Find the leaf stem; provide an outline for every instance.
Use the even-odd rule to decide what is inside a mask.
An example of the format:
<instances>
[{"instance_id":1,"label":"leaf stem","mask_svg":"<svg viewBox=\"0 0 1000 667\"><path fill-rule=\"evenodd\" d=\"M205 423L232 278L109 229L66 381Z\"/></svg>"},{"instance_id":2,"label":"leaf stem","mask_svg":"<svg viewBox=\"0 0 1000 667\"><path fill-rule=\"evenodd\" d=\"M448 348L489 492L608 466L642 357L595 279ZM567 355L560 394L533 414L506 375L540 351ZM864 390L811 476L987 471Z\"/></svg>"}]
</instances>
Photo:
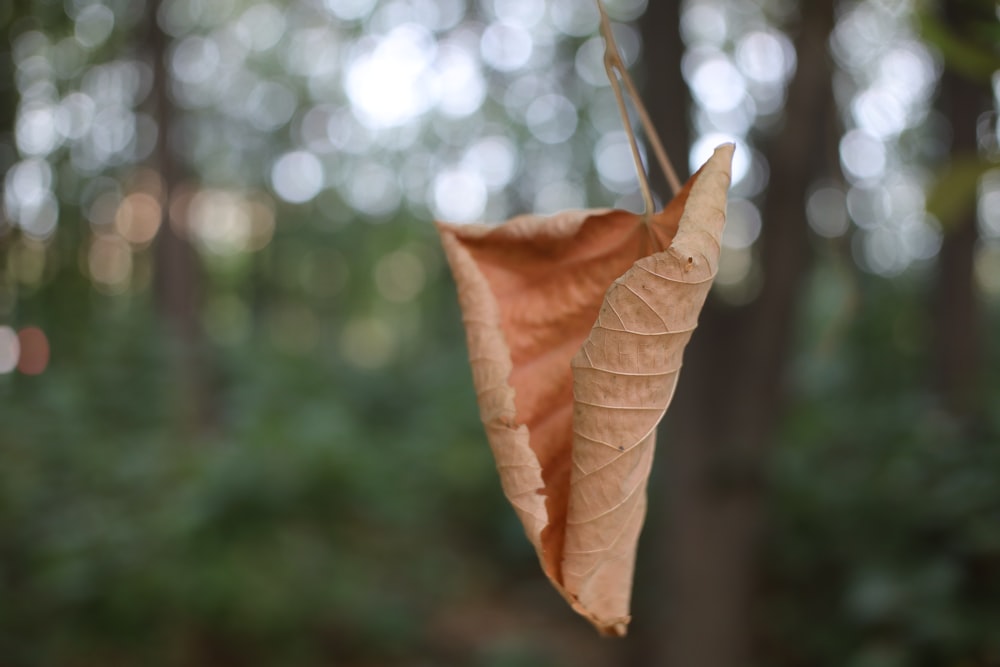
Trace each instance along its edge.
<instances>
[{"instance_id":1,"label":"leaf stem","mask_svg":"<svg viewBox=\"0 0 1000 667\"><path fill-rule=\"evenodd\" d=\"M681 189L680 182L647 111L620 55L613 33L611 23L601 0L596 0L600 15L600 31L605 41L604 65L617 102L619 111L627 132L647 215L652 213L655 209L647 174L642 162L634 130L628 115L622 85L639 115L640 123L653 149L660 166L675 196Z\"/></svg>"}]
</instances>

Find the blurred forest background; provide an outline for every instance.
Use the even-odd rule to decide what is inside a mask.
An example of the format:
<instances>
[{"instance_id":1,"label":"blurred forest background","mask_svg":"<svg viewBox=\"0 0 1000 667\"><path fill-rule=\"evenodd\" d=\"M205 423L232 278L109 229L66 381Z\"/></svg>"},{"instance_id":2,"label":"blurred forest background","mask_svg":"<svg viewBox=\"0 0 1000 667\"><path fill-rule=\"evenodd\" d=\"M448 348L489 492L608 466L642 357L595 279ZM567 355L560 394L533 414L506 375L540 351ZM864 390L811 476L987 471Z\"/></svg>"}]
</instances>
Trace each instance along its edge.
<instances>
[{"instance_id":1,"label":"blurred forest background","mask_svg":"<svg viewBox=\"0 0 1000 667\"><path fill-rule=\"evenodd\" d=\"M679 169L695 168L723 140L738 143L721 272L685 362L679 393L664 424L639 562L631 636L603 641L552 592L501 492L477 414L454 291L431 221L501 220L516 213L588 206L641 206L627 144L602 67L597 8L580 0L8 0L0 3L0 440L0 667L206 666L245 665L349 666L996 667L1000 658L1000 13L994 0L607 0L617 37Z\"/></svg>"}]
</instances>

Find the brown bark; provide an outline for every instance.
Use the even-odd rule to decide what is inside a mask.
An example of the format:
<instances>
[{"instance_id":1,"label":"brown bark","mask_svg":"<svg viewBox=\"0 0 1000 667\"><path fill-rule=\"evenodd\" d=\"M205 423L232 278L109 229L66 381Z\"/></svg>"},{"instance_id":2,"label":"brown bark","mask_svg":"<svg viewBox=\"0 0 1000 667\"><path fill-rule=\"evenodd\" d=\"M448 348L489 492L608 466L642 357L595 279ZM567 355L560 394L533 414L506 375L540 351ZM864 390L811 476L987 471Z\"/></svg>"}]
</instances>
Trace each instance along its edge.
<instances>
[{"instance_id":1,"label":"brown bark","mask_svg":"<svg viewBox=\"0 0 1000 667\"><path fill-rule=\"evenodd\" d=\"M182 169L171 145L171 127L176 112L169 93L169 73L167 66L169 39L156 21L162 0L154 0L149 10L147 43L153 63L154 81L149 108L155 119L158 130L156 147L150 159L151 166L159 172L164 186L161 224L154 247L155 269L153 283L155 305L161 320L176 344L176 351L180 356L179 363L173 368L178 429L183 433L192 434L209 426L211 419L207 374L201 358L204 354L203 338L199 319L200 269L194 249L171 222L169 204L181 179Z\"/></svg>"},{"instance_id":2,"label":"brown bark","mask_svg":"<svg viewBox=\"0 0 1000 667\"><path fill-rule=\"evenodd\" d=\"M781 409L783 384L795 321L800 287L809 265L808 235L804 206L808 187L836 158L825 151L834 117L828 37L834 21L834 0L802 3L802 19L797 40L798 68L789 88L785 127L765 149L771 170L769 193L762 210L764 229L759 243L764 285L755 301L738 309L710 300L685 356L685 367L661 446L662 483L667 489L664 540L668 548L664 564L667 613L649 620L648 634L654 637L640 663L681 667L742 667L753 662L753 603L758 535L761 527L761 470ZM643 624L640 616L634 626L638 633ZM677 60L659 67L677 67Z\"/></svg>"},{"instance_id":3,"label":"brown bark","mask_svg":"<svg viewBox=\"0 0 1000 667\"><path fill-rule=\"evenodd\" d=\"M15 67L11 50L12 25L15 19L20 13L20 5L16 14L13 7L0 8L0 33L4 38L0 43L0 203L2 200L6 173L16 159L16 151L14 137L14 127L19 96L15 83ZM0 277L5 275L8 252L13 236L1 202L0 204Z\"/></svg>"},{"instance_id":4,"label":"brown bark","mask_svg":"<svg viewBox=\"0 0 1000 667\"><path fill-rule=\"evenodd\" d=\"M684 51L679 29L682 4L680 0L659 0L650 3L641 21L641 28L643 43L643 96L651 116L660 132L664 147L682 183L689 176L688 157L690 143L689 122L690 95L681 73L680 64ZM666 202L672 197L664 176L654 168L650 183Z\"/></svg>"},{"instance_id":5,"label":"brown bark","mask_svg":"<svg viewBox=\"0 0 1000 667\"><path fill-rule=\"evenodd\" d=\"M978 236L975 206L970 203L962 215L946 227L938 260L935 313L933 320L934 385L947 411L959 418L973 418L981 407L978 403L981 364L980 315L974 280L974 257ZM949 120L953 133L951 156L958 160L976 154L978 147L976 124L979 114L989 108L989 88L981 83L971 81L949 69L943 73L939 105ZM961 3L946 3L945 19L952 29L961 32Z\"/></svg>"}]
</instances>

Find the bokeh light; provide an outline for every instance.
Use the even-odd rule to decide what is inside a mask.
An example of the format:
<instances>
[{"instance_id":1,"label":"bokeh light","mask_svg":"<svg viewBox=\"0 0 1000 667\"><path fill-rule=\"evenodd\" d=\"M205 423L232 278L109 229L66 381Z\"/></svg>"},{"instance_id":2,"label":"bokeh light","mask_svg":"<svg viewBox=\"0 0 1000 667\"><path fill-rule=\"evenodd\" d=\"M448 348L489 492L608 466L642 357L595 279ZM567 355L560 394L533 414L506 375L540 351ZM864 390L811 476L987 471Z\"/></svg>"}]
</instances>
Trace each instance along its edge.
<instances>
[{"instance_id":1,"label":"bokeh light","mask_svg":"<svg viewBox=\"0 0 1000 667\"><path fill-rule=\"evenodd\" d=\"M755 83L766 85L784 84L794 73L796 66L796 54L794 46L784 33L771 29L751 31L740 38L735 52L736 62L742 74Z\"/></svg>"},{"instance_id":2,"label":"bokeh light","mask_svg":"<svg viewBox=\"0 0 1000 667\"><path fill-rule=\"evenodd\" d=\"M862 130L855 129L847 132L841 140L840 145L840 154L841 164L846 175L854 181L863 181L877 179L885 173L887 164L887 158L885 146L879 139Z\"/></svg>"},{"instance_id":3,"label":"bokeh light","mask_svg":"<svg viewBox=\"0 0 1000 667\"><path fill-rule=\"evenodd\" d=\"M385 320L375 317L360 317L351 320L346 324L341 334L340 343L341 352L346 361L360 368L374 370L387 365L397 352L398 340L394 331Z\"/></svg>"},{"instance_id":4,"label":"bokeh light","mask_svg":"<svg viewBox=\"0 0 1000 667\"><path fill-rule=\"evenodd\" d=\"M330 227L393 220L398 213L460 222L497 221L528 210L543 213L590 205L638 205L635 167L607 79L595 5L570 1L486 0L472 4L456 0L321 0L302 6L263 0L213 3L165 0L158 21L171 38L166 60L179 121L169 130L179 157L212 186L176 186L168 203L163 191L134 182L135 166L152 156L160 129L146 104L154 83L149 59L132 54L103 55L103 48L140 19L110 2L69 3L72 32L58 38L27 28L11 45L20 102L14 124L17 157L5 175L4 219L26 239L12 251L11 272L23 285L39 285L59 267L48 250L77 201L92 230L80 266L101 292L116 294L137 289L167 205L178 233L192 241L206 262L260 250L270 244L280 224L274 203L311 204ZM827 182L812 189L805 205L810 229L825 239L850 236L861 265L892 276L936 251L941 231L924 209L925 175L905 168L907 134L924 123L943 64L902 18L910 0L894 10L883 2L864 0L842 10L829 47L843 74L838 85L845 130L837 148L847 183ZM687 48L681 68L693 96L691 170L699 168L719 143L736 142L727 248L739 254L726 275L753 281L756 243L764 225L758 208L769 179L769 164L754 142L780 126L787 85L797 69L796 50L784 27L793 15L773 2L736 7L717 0L689 0L683 4L680 30ZM633 22L646 9L646 0L606 0L625 63L638 62L643 39ZM979 221L982 236L996 238L998 226L991 203L1000 189L988 176L980 186ZM64 181L63 157L87 182ZM384 268L379 295L392 302Z\"/></svg>"},{"instance_id":5,"label":"bokeh light","mask_svg":"<svg viewBox=\"0 0 1000 667\"><path fill-rule=\"evenodd\" d=\"M47 103L37 102L23 105L16 120L15 134L18 147L22 154L34 156L45 156L54 151L61 142L62 138L57 130L56 120L58 111Z\"/></svg>"},{"instance_id":6,"label":"bokeh light","mask_svg":"<svg viewBox=\"0 0 1000 667\"><path fill-rule=\"evenodd\" d=\"M610 85L604 65L604 44L602 38L594 37L584 42L577 50L574 63L577 76L588 84L594 87L602 87Z\"/></svg>"},{"instance_id":7,"label":"bokeh light","mask_svg":"<svg viewBox=\"0 0 1000 667\"><path fill-rule=\"evenodd\" d=\"M726 39L728 26L727 15L721 3L699 2L691 2L684 10L681 21L681 33L686 44L690 47L701 45L721 47Z\"/></svg>"},{"instance_id":8,"label":"bokeh light","mask_svg":"<svg viewBox=\"0 0 1000 667\"><path fill-rule=\"evenodd\" d=\"M750 248L760 235L762 224L760 212L752 202L744 199L730 199L727 204L726 223L722 241L723 246L728 249L740 250Z\"/></svg>"},{"instance_id":9,"label":"bokeh light","mask_svg":"<svg viewBox=\"0 0 1000 667\"><path fill-rule=\"evenodd\" d=\"M532 56L533 46L533 41L530 34L526 29L519 25L498 21L489 25L483 33L481 40L481 54L484 62L496 70L504 72L512 72L524 67Z\"/></svg>"},{"instance_id":10,"label":"bokeh light","mask_svg":"<svg viewBox=\"0 0 1000 667\"><path fill-rule=\"evenodd\" d=\"M501 136L487 136L473 143L464 154L462 161L462 168L477 172L490 191L494 192L504 189L515 176L518 165L518 155L517 148L508 138Z\"/></svg>"},{"instance_id":11,"label":"bokeh light","mask_svg":"<svg viewBox=\"0 0 1000 667\"><path fill-rule=\"evenodd\" d=\"M402 196L397 171L388 166L372 160L366 160L358 165L346 178L341 189L345 200L354 210L372 217L385 217L396 211L400 204Z\"/></svg>"},{"instance_id":12,"label":"bokeh light","mask_svg":"<svg viewBox=\"0 0 1000 667\"><path fill-rule=\"evenodd\" d=\"M533 211L539 214L553 214L560 211L572 209L579 209L584 207L586 203L586 192L580 183L562 180L558 180L543 185L537 190L532 208Z\"/></svg>"},{"instance_id":13,"label":"bokeh light","mask_svg":"<svg viewBox=\"0 0 1000 667\"><path fill-rule=\"evenodd\" d=\"M363 19L369 15L375 6L377 0L324 0L323 5L339 19L350 21Z\"/></svg>"},{"instance_id":14,"label":"bokeh light","mask_svg":"<svg viewBox=\"0 0 1000 667\"><path fill-rule=\"evenodd\" d=\"M638 177L628 137L624 131L614 131L603 135L597 142L593 151L593 159L597 167L602 184L611 191L622 194L630 193L638 189Z\"/></svg>"},{"instance_id":15,"label":"bokeh light","mask_svg":"<svg viewBox=\"0 0 1000 667\"><path fill-rule=\"evenodd\" d=\"M279 42L284 34L286 25L284 11L269 2L260 2L247 8L235 23L234 28L239 38L247 47L256 52L265 52L275 47Z\"/></svg>"},{"instance_id":16,"label":"bokeh light","mask_svg":"<svg viewBox=\"0 0 1000 667\"><path fill-rule=\"evenodd\" d=\"M443 221L461 223L473 222L479 219L486 207L488 192L483 178L475 172L457 169L442 170L433 180L433 208L436 218Z\"/></svg>"},{"instance_id":17,"label":"bokeh light","mask_svg":"<svg viewBox=\"0 0 1000 667\"><path fill-rule=\"evenodd\" d=\"M86 6L76 15L74 23L74 34L77 41L84 47L90 49L99 46L110 36L115 24L115 16L111 9L101 3L95 3Z\"/></svg>"},{"instance_id":18,"label":"bokeh light","mask_svg":"<svg viewBox=\"0 0 1000 667\"><path fill-rule=\"evenodd\" d=\"M187 233L200 249L209 254L224 256L260 250L270 242L274 233L275 221L273 208L265 196L220 189L202 189L193 194L187 206Z\"/></svg>"},{"instance_id":19,"label":"bokeh light","mask_svg":"<svg viewBox=\"0 0 1000 667\"><path fill-rule=\"evenodd\" d=\"M8 255L8 276L13 279L27 286L34 287L40 285L45 275L47 260L47 249L46 242L25 235L14 244Z\"/></svg>"},{"instance_id":20,"label":"bokeh light","mask_svg":"<svg viewBox=\"0 0 1000 667\"><path fill-rule=\"evenodd\" d=\"M20 343L18 335L11 327L4 325L0 325L0 375L11 373L17 368L20 355Z\"/></svg>"},{"instance_id":21,"label":"bokeh light","mask_svg":"<svg viewBox=\"0 0 1000 667\"><path fill-rule=\"evenodd\" d=\"M122 199L116 211L114 220L115 228L122 237L134 245L141 246L151 242L159 229L162 217L161 206L155 197L145 192L133 192Z\"/></svg>"},{"instance_id":22,"label":"bokeh light","mask_svg":"<svg viewBox=\"0 0 1000 667\"><path fill-rule=\"evenodd\" d=\"M315 198L324 186L325 176L323 165L317 157L308 151L293 151L282 156L276 160L271 171L271 183L277 195L288 202L298 204L307 202Z\"/></svg>"},{"instance_id":23,"label":"bokeh light","mask_svg":"<svg viewBox=\"0 0 1000 667\"><path fill-rule=\"evenodd\" d=\"M525 113L525 120L530 131L537 139L545 143L554 144L565 142L574 134L577 126L577 111L575 105L562 95L554 94L548 94L535 99L528 107Z\"/></svg>"},{"instance_id":24,"label":"bokeh light","mask_svg":"<svg viewBox=\"0 0 1000 667\"><path fill-rule=\"evenodd\" d=\"M133 269L133 262L132 251L127 241L117 235L100 235L94 237L91 241L87 258L87 265L90 277L101 291L108 294L121 294L127 290Z\"/></svg>"},{"instance_id":25,"label":"bokeh light","mask_svg":"<svg viewBox=\"0 0 1000 667\"><path fill-rule=\"evenodd\" d=\"M376 286L381 296L389 301L400 303L411 301L417 297L423 289L426 281L426 273L423 263L415 253L405 250L398 250L384 256L376 263L374 271L374 278Z\"/></svg>"},{"instance_id":26,"label":"bokeh light","mask_svg":"<svg viewBox=\"0 0 1000 667\"><path fill-rule=\"evenodd\" d=\"M435 72L434 76L438 92L437 108L446 115L452 117L465 117L479 110L486 96L486 86L479 64L470 52L458 44L446 42L439 45L434 65Z\"/></svg>"},{"instance_id":27,"label":"bokeh light","mask_svg":"<svg viewBox=\"0 0 1000 667\"><path fill-rule=\"evenodd\" d=\"M841 82L841 92L850 94L842 106L846 130L840 142L839 153L843 173L852 185L846 192L846 206L850 219L858 228L852 239L853 257L864 270L889 277L901 274L914 264L935 257L941 242L940 225L925 212L924 188L927 180L907 164L906 133L929 118L931 97L941 73L941 63L917 37L904 9L912 6L908 1L895 9L881 2L867 1L850 6L839 19L831 40L831 50L845 77ZM837 236L847 233L832 192L813 194L828 198L833 212L822 213L817 205L811 206L810 223L820 235Z\"/></svg>"},{"instance_id":28,"label":"bokeh light","mask_svg":"<svg viewBox=\"0 0 1000 667\"><path fill-rule=\"evenodd\" d=\"M50 358L50 348L47 336L40 328L30 326L20 329L17 335L20 351L17 363L18 371L26 375L41 375L48 366Z\"/></svg>"},{"instance_id":29,"label":"bokeh light","mask_svg":"<svg viewBox=\"0 0 1000 667\"><path fill-rule=\"evenodd\" d=\"M599 21L599 13L595 3L581 3L576 0L553 0L547 3L551 20L555 28L567 36L582 37L590 35L598 29Z\"/></svg>"},{"instance_id":30,"label":"bokeh light","mask_svg":"<svg viewBox=\"0 0 1000 667\"><path fill-rule=\"evenodd\" d=\"M688 80L693 95L702 106L709 111L722 112L728 111L740 104L746 91L745 80L729 58L722 54L707 54L696 64L692 65Z\"/></svg>"},{"instance_id":31,"label":"bokeh light","mask_svg":"<svg viewBox=\"0 0 1000 667\"><path fill-rule=\"evenodd\" d=\"M835 238L842 236L848 232L850 220L848 216L844 192L840 188L830 185L826 185L814 188L808 197L806 207L807 219L813 231L822 237Z\"/></svg>"},{"instance_id":32,"label":"bokeh light","mask_svg":"<svg viewBox=\"0 0 1000 667\"><path fill-rule=\"evenodd\" d=\"M977 284L984 294L994 298L1000 298L1000 241L994 239L980 243L976 250L974 258L974 271Z\"/></svg>"},{"instance_id":33,"label":"bokeh light","mask_svg":"<svg viewBox=\"0 0 1000 667\"><path fill-rule=\"evenodd\" d=\"M1000 170L992 170L984 174L979 183L978 201L977 210L980 234L984 237L994 240L1000 239Z\"/></svg>"},{"instance_id":34,"label":"bokeh light","mask_svg":"<svg viewBox=\"0 0 1000 667\"><path fill-rule=\"evenodd\" d=\"M380 128L397 126L413 120L433 106L437 98L436 83L433 67L436 45L430 32L422 26L414 24L403 24L384 36L366 38L357 47L358 53L348 65L345 77L345 89L359 120L369 127Z\"/></svg>"}]
</instances>

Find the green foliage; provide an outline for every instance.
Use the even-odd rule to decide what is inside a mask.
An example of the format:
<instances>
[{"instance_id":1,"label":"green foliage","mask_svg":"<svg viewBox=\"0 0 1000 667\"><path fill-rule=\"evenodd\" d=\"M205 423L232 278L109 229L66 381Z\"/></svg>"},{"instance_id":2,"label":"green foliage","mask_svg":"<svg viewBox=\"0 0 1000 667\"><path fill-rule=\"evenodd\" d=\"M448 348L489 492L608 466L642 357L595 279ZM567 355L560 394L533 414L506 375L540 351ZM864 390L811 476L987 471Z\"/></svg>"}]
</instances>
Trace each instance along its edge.
<instances>
[{"instance_id":1,"label":"green foliage","mask_svg":"<svg viewBox=\"0 0 1000 667\"><path fill-rule=\"evenodd\" d=\"M884 666L993 665L1000 659L1000 641L995 631L1000 621L1000 506L1000 422L995 415L973 423L955 422L924 389L917 369L926 368L923 340L907 341L907 333L919 333L919 285L868 283L861 287L866 297L849 331L834 351L821 360L802 358L801 393L771 464L771 527L765 562L767 581L764 599L769 637L778 664ZM991 378L988 404L997 405L996 378ZM840 380L822 381L824 368Z\"/></svg>"},{"instance_id":2,"label":"green foliage","mask_svg":"<svg viewBox=\"0 0 1000 667\"><path fill-rule=\"evenodd\" d=\"M946 231L953 229L959 225L962 218L975 210L980 178L987 172L997 167L995 163L982 159L977 156L966 156L963 158L953 157L936 176L928 188L926 210L938 220Z\"/></svg>"},{"instance_id":3,"label":"green foliage","mask_svg":"<svg viewBox=\"0 0 1000 667\"><path fill-rule=\"evenodd\" d=\"M991 0L948 0L951 4L961 7L951 12L962 20L950 24L929 11L918 12L918 17L921 36L924 40L938 49L948 66L969 79L988 84L993 74L1000 66L1000 50L998 50L1000 25L997 21L995 1Z\"/></svg>"},{"instance_id":4,"label":"green foliage","mask_svg":"<svg viewBox=\"0 0 1000 667\"><path fill-rule=\"evenodd\" d=\"M241 345L214 348L206 358L217 371L215 427L205 435L182 441L170 421L177 387L168 383L178 359L141 300L127 308L103 299L85 310L88 336L60 332L61 319L50 314L43 323L53 332L54 363L41 377L0 376L0 452L0 652L5 666L122 664L213 665L226 661L250 665L324 665L376 659L381 664L416 664L406 656L435 654L427 629L459 593L492 580L477 571L489 557L531 558L503 508L479 428L454 312L439 320L452 322L440 338L422 337L396 363L377 371L360 370L322 349L304 356L278 350L264 337L252 337ZM435 297L423 304L434 312Z\"/></svg>"},{"instance_id":5,"label":"green foliage","mask_svg":"<svg viewBox=\"0 0 1000 667\"><path fill-rule=\"evenodd\" d=\"M185 440L174 425L176 353L142 298L65 300L74 288L66 275L22 304L23 314L52 332L54 363L42 377L0 376L0 652L7 667L110 664L197 667L201 665L455 664L490 665L575 664L538 639L519 616L512 633L479 637L470 648L456 648L438 629L471 596L503 611L496 591L526 572L537 578L530 548L500 494L476 413L452 289L437 265L419 302L424 327L386 367L371 371L353 366L337 351L337 335L324 336L308 354L277 345L267 321L240 342L214 346L205 358L214 378L214 428ZM1000 593L1000 418L969 424L951 421L923 388L929 340L922 279L854 282L822 263L810 287L796 367L796 397L771 463L762 623L772 665L993 665L998 654L996 600ZM395 308L379 301L363 270L365 252L347 259L354 292L322 315L322 329L334 331L360 312ZM382 251L423 240L410 222L381 237ZM268 287L257 298L311 301L293 282L276 294ZM1000 399L996 346L989 361L992 405ZM300 247L292 234L275 240L276 255ZM364 228L334 236L346 248ZM73 321L91 334L82 336L62 324ZM564 611L553 594L552 617ZM994 308L989 330L1000 325Z\"/></svg>"}]
</instances>

